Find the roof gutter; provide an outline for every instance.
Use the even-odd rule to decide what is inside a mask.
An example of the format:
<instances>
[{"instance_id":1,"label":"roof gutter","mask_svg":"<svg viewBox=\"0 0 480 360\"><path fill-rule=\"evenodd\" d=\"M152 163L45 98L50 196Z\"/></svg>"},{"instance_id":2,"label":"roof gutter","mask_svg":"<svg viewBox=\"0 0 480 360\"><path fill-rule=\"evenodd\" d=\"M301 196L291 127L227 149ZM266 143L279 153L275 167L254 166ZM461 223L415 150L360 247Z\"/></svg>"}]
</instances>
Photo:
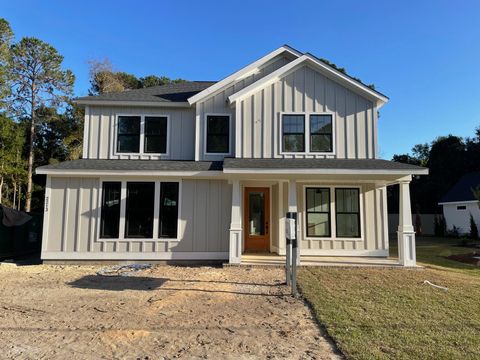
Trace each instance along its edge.
<instances>
[{"instance_id":1,"label":"roof gutter","mask_svg":"<svg viewBox=\"0 0 480 360\"><path fill-rule=\"evenodd\" d=\"M297 174L312 175L428 175L428 169L403 170L399 169L392 170L382 169L295 169L277 169L239 168L224 168L223 172L227 174L260 174L283 175L293 175Z\"/></svg>"},{"instance_id":2,"label":"roof gutter","mask_svg":"<svg viewBox=\"0 0 480 360\"><path fill-rule=\"evenodd\" d=\"M166 102L144 101L126 101L104 100L93 100L81 99L77 99L73 101L73 102L79 105L86 105L109 106L137 106L154 107L158 107L165 108L163 107L180 108L189 108L192 106L187 102Z\"/></svg>"}]
</instances>

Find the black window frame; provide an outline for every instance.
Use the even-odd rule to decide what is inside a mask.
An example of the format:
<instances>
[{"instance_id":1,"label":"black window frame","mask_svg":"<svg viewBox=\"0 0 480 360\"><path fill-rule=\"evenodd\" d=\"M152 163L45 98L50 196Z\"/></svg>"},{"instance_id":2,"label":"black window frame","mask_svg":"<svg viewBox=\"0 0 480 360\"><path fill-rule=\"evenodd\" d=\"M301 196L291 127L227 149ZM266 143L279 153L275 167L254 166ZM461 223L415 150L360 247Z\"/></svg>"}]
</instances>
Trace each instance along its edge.
<instances>
[{"instance_id":1,"label":"black window frame","mask_svg":"<svg viewBox=\"0 0 480 360\"><path fill-rule=\"evenodd\" d=\"M116 146L116 153L123 154L137 154L141 153L141 130L142 116L136 115L117 115L117 123ZM121 127L120 129L120 124L121 118L138 118L138 133L120 133ZM120 150L120 139L123 137L132 137L134 136L138 136L138 150L136 151L124 151Z\"/></svg>"},{"instance_id":2,"label":"black window frame","mask_svg":"<svg viewBox=\"0 0 480 360\"><path fill-rule=\"evenodd\" d=\"M120 234L120 229L121 207L121 197L122 181L103 181L102 184L102 199L100 211L101 211L100 218L100 233L99 235L100 239L118 239ZM109 236L105 235L104 231L105 229L105 225L106 217L108 210L106 203L106 196L107 194L106 187L112 185L118 186L118 209L116 210L117 214L116 216L117 218L115 222L116 226L111 227L116 229L116 234Z\"/></svg>"},{"instance_id":3,"label":"black window frame","mask_svg":"<svg viewBox=\"0 0 480 360\"><path fill-rule=\"evenodd\" d=\"M456 209L460 211L460 210L464 211L462 210L466 210L466 205L457 205Z\"/></svg>"},{"instance_id":4,"label":"black window frame","mask_svg":"<svg viewBox=\"0 0 480 360\"><path fill-rule=\"evenodd\" d=\"M333 153L333 114L321 113L312 113L314 114L309 114L309 133L310 141L309 148L310 146L309 152L314 153ZM329 116L330 118L330 127L331 131L329 133L327 132L312 132L312 117L314 117L315 116ZM313 142L312 140L315 135L329 136L330 140L330 150L313 150L312 146Z\"/></svg>"},{"instance_id":5,"label":"black window frame","mask_svg":"<svg viewBox=\"0 0 480 360\"><path fill-rule=\"evenodd\" d=\"M360 217L361 209L360 194L360 190L359 188L337 187L339 188L335 188L335 222L336 228L335 230L336 234L336 238L361 238L362 232L361 215ZM337 194L338 190L354 190L357 192L358 206L358 212L343 212L345 211L340 212L338 211L338 207ZM338 214L349 214L347 215L355 214L357 215L358 227L358 235L356 236L342 236L338 234Z\"/></svg>"},{"instance_id":6,"label":"black window frame","mask_svg":"<svg viewBox=\"0 0 480 360\"><path fill-rule=\"evenodd\" d=\"M167 154L168 148L168 131L169 121L168 116L160 115L146 115L143 119L144 124L143 145L143 153L148 154ZM165 134L148 134L148 129L147 122L154 119L161 119L165 121ZM164 151L159 152L153 151L147 151L148 141L146 141L150 138L157 139L163 139L164 143L162 147L164 147Z\"/></svg>"},{"instance_id":7,"label":"black window frame","mask_svg":"<svg viewBox=\"0 0 480 360\"><path fill-rule=\"evenodd\" d=\"M126 197L125 202L126 200L124 219L124 239L154 239L153 233L155 220L155 181L126 181ZM129 210L130 212L129 205L130 198L129 193L129 184L143 185L143 188L145 188L145 185L153 186L153 190L151 200L151 215L152 219L151 223L150 236L133 235L129 235ZM150 199L145 198L145 202Z\"/></svg>"},{"instance_id":8,"label":"black window frame","mask_svg":"<svg viewBox=\"0 0 480 360\"><path fill-rule=\"evenodd\" d=\"M231 116L227 114L206 114L205 119L205 153L215 155L227 155L231 153ZM226 118L228 122L227 133L213 133L213 134L209 132L209 118ZM226 151L213 151L209 150L209 137L213 136L218 137L226 137L228 143Z\"/></svg>"},{"instance_id":9,"label":"black window frame","mask_svg":"<svg viewBox=\"0 0 480 360\"><path fill-rule=\"evenodd\" d=\"M282 140L282 152L285 153L305 153L307 152L306 147L306 115L305 113L283 113L281 117ZM290 116L303 117L303 132L285 132L285 127L284 120L286 116ZM285 136L289 136L287 135L302 135L303 139L302 143L304 148L300 151L285 150Z\"/></svg>"},{"instance_id":10,"label":"black window frame","mask_svg":"<svg viewBox=\"0 0 480 360\"><path fill-rule=\"evenodd\" d=\"M177 239L178 237L179 210L180 192L180 182L176 181L161 181L160 184L159 205L158 226L158 233L157 235L159 239ZM176 192L177 190L176 199L176 203L175 207L176 215L176 220L174 230L175 228L175 236L169 235L162 235L163 227L162 218L164 215L164 210L165 212L163 201L165 193L164 185L176 184Z\"/></svg>"},{"instance_id":11,"label":"black window frame","mask_svg":"<svg viewBox=\"0 0 480 360\"><path fill-rule=\"evenodd\" d=\"M331 238L332 236L331 201L331 189L328 187L305 187L305 216L306 238ZM308 196L307 194L308 190L328 190L328 212L310 211L308 209ZM328 214L328 235L309 235L308 218L308 214Z\"/></svg>"}]
</instances>

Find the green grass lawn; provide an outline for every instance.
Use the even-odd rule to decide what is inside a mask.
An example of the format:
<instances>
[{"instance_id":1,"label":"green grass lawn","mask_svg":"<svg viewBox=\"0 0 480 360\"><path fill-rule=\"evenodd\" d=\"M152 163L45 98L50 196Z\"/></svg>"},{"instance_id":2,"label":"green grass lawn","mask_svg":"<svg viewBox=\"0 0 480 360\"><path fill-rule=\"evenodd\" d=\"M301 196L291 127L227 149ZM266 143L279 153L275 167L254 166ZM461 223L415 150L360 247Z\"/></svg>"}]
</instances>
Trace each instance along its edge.
<instances>
[{"instance_id":1,"label":"green grass lawn","mask_svg":"<svg viewBox=\"0 0 480 360\"><path fill-rule=\"evenodd\" d=\"M299 284L301 292L311 305L318 320L335 342L340 350L350 359L480 359L480 269L471 265L459 263L443 258L448 255L471 252L472 249L457 247L458 240L425 238L417 240L417 260L425 269L323 268L302 268L299 273ZM422 284L424 280L447 287L448 291L441 290ZM392 255L397 250L392 247Z\"/></svg>"}]
</instances>

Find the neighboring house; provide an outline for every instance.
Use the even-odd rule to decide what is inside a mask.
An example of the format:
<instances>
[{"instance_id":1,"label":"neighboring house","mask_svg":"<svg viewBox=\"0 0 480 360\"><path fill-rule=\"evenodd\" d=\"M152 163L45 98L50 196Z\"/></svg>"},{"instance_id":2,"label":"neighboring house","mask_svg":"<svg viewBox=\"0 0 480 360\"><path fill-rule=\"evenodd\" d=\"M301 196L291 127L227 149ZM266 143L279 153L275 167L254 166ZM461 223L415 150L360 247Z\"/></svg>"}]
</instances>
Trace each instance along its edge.
<instances>
[{"instance_id":1,"label":"neighboring house","mask_svg":"<svg viewBox=\"0 0 480 360\"><path fill-rule=\"evenodd\" d=\"M285 254L285 218L287 212L298 213L297 233L301 255L360 256L388 257L387 185L400 184L400 223L399 228L400 262L405 265L415 265L415 239L411 219L409 185L412 174L427 174L428 169L379 159L377 132L378 110L388 101L387 97L329 66L311 54L299 52L288 46L283 46L218 82L191 82L78 98L76 103L85 106L85 119L83 159L39 167L37 173L47 175L42 260L218 260L239 263L243 252L255 251Z\"/></svg>"},{"instance_id":2,"label":"neighboring house","mask_svg":"<svg viewBox=\"0 0 480 360\"><path fill-rule=\"evenodd\" d=\"M452 230L455 226L461 234L470 233L470 215L472 215L478 227L480 227L480 213L479 200L475 198L474 192L472 191L480 186L480 172L473 172L464 175L439 201L439 205L443 205L443 213L446 221L447 229Z\"/></svg>"}]
</instances>

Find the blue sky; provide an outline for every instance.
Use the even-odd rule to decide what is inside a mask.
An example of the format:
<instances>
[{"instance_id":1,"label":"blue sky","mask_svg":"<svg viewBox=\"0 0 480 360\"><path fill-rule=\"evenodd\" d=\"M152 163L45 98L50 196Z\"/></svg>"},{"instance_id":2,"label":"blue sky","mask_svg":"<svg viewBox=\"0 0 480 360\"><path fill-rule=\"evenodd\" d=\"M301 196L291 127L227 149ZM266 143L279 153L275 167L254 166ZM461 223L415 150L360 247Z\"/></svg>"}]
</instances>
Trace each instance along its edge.
<instances>
[{"instance_id":1,"label":"blue sky","mask_svg":"<svg viewBox=\"0 0 480 360\"><path fill-rule=\"evenodd\" d=\"M299 0L185 1L122 0L66 1L0 0L1 15L9 21L18 39L24 36L35 36L54 45L65 58L65 67L72 69L76 76L75 95L85 95L89 89L87 60L109 58L116 69L142 76L152 74L180 77L190 80L218 80L285 43L301 51L307 51L345 67L350 74L360 78L366 83L373 83L392 100L381 110L379 126L380 155L388 160L395 153L407 153L414 144L430 141L440 135L472 136L476 127L480 126L480 69L480 1L445 1L441 0L407 1L303 1Z\"/></svg>"}]
</instances>

